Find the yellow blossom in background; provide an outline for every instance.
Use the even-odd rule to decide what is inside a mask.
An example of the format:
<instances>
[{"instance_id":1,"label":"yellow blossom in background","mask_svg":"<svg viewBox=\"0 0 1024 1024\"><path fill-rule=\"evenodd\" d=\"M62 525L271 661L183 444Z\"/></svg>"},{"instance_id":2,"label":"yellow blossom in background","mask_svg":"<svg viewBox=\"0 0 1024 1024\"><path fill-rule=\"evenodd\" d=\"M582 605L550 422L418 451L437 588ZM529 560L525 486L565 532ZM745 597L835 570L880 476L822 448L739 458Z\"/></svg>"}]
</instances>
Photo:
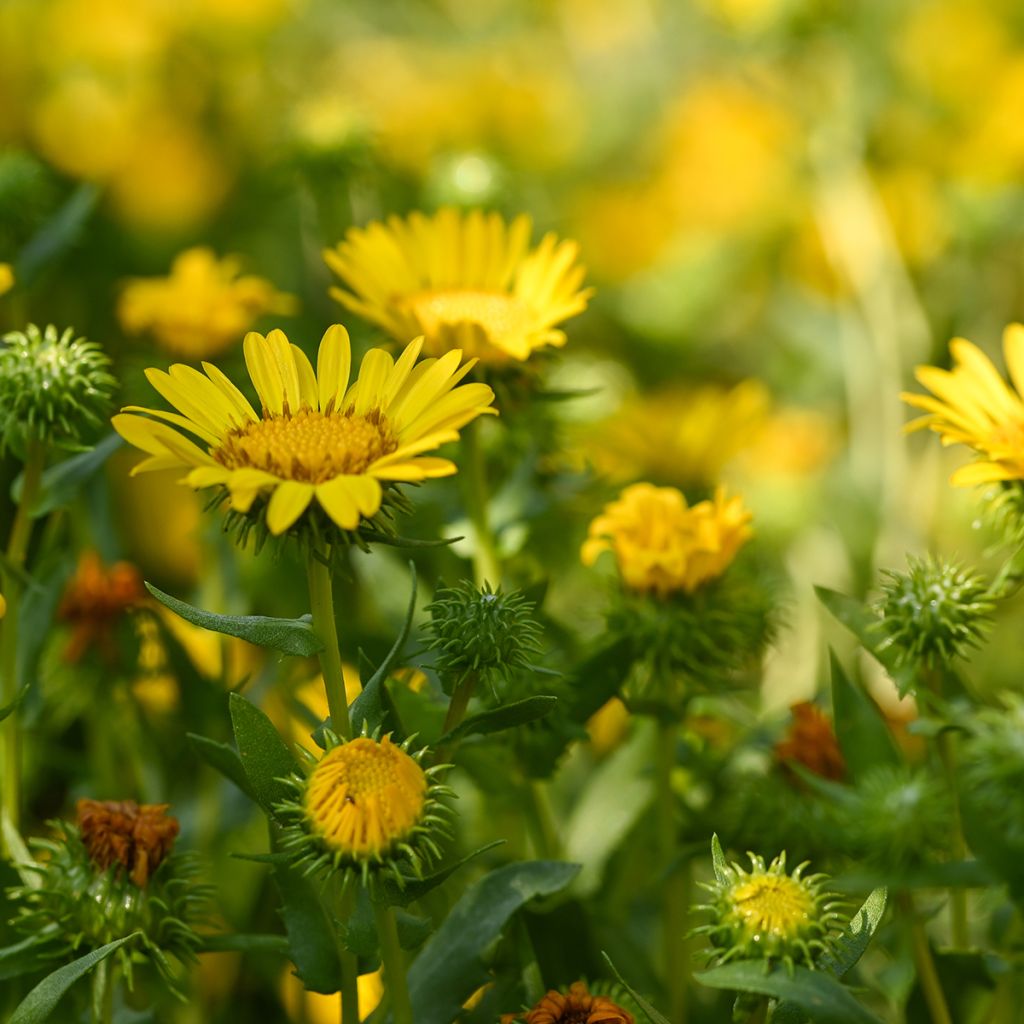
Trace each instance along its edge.
<instances>
[{"instance_id":1,"label":"yellow blossom in background","mask_svg":"<svg viewBox=\"0 0 1024 1024\"><path fill-rule=\"evenodd\" d=\"M787 478L807 476L821 470L839 451L840 439L834 424L828 417L814 410L788 407L768 416L751 443L739 455L736 464L746 478L783 477Z\"/></svg>"},{"instance_id":2,"label":"yellow blossom in background","mask_svg":"<svg viewBox=\"0 0 1024 1024\"><path fill-rule=\"evenodd\" d=\"M282 973L280 985L281 998L289 1019L300 1024L338 1024L341 1011L341 995L324 995L307 990L299 979L289 967ZM360 975L358 979L358 1008L360 1021L365 1021L380 1003L383 996L383 981L380 969L371 973Z\"/></svg>"},{"instance_id":3,"label":"yellow blossom in background","mask_svg":"<svg viewBox=\"0 0 1024 1024\"><path fill-rule=\"evenodd\" d=\"M695 389L676 388L630 399L608 420L586 428L582 443L586 456L599 473L621 483L639 477L674 484L707 484L719 478L723 467L745 448L754 443L767 420L771 402L766 386L751 378L728 389L714 384Z\"/></svg>"},{"instance_id":4,"label":"yellow blossom in background","mask_svg":"<svg viewBox=\"0 0 1024 1024\"><path fill-rule=\"evenodd\" d=\"M928 428L940 434L943 445L964 444L980 455L981 459L958 469L950 480L956 486L968 486L1002 480L1024 479L1024 325L1013 324L1004 329L1003 350L1013 387L1006 382L986 355L971 342L958 338L949 343L954 364L951 371L929 366L918 367L915 376L933 395L905 393L900 397L913 406L927 413L907 426L911 430Z\"/></svg>"},{"instance_id":5,"label":"yellow blossom in background","mask_svg":"<svg viewBox=\"0 0 1024 1024\"><path fill-rule=\"evenodd\" d=\"M585 725L591 747L597 757L604 757L619 746L628 733L630 721L630 712L620 698L613 697L588 719Z\"/></svg>"},{"instance_id":6,"label":"yellow blossom in background","mask_svg":"<svg viewBox=\"0 0 1024 1024\"><path fill-rule=\"evenodd\" d=\"M318 750L310 737L315 727L311 722L321 723L330 715L323 676L319 674L290 689L279 687L270 690L263 706L269 718L288 743L304 746L312 752ZM358 669L353 665L346 663L342 665L347 704L351 705L362 691Z\"/></svg>"},{"instance_id":7,"label":"yellow blossom in background","mask_svg":"<svg viewBox=\"0 0 1024 1024\"><path fill-rule=\"evenodd\" d=\"M14 286L15 280L12 266L8 263L0 263L0 295L4 294Z\"/></svg>"},{"instance_id":8,"label":"yellow blossom in background","mask_svg":"<svg viewBox=\"0 0 1024 1024\"><path fill-rule=\"evenodd\" d=\"M525 360L538 348L564 345L567 336L555 325L585 310L591 291L580 287L584 277L576 243L547 234L536 248L530 248L531 219L523 214L507 225L499 214L475 211L465 214L448 207L429 217L420 213L350 230L341 244L324 252L324 259L349 290L333 287L330 294L348 309L383 328L399 341L423 334L427 352L442 353L458 346L485 364Z\"/></svg>"},{"instance_id":9,"label":"yellow blossom in background","mask_svg":"<svg viewBox=\"0 0 1024 1024\"><path fill-rule=\"evenodd\" d=\"M6 599L4 597L2 593L0 593L0 620L5 616L7 607Z\"/></svg>"},{"instance_id":10,"label":"yellow blossom in background","mask_svg":"<svg viewBox=\"0 0 1024 1024\"><path fill-rule=\"evenodd\" d=\"M181 253L174 259L168 277L136 278L126 283L120 295L117 311L122 328L130 334L150 333L160 348L175 356L198 359L219 355L238 341L259 316L271 313L289 315L297 311L297 301L293 296L277 291L270 282L258 276L241 274L239 261L232 257L218 258L211 249L196 246Z\"/></svg>"},{"instance_id":11,"label":"yellow blossom in background","mask_svg":"<svg viewBox=\"0 0 1024 1024\"><path fill-rule=\"evenodd\" d=\"M592 565L603 551L613 551L623 583L630 590L654 593L662 597L681 591L689 593L723 573L752 533L749 523L752 517L738 496L728 498L723 488L718 489L713 499L689 507L683 493L671 487L658 488L646 482L627 487L617 500L606 506L602 514L592 521L580 555L585 565Z\"/></svg>"},{"instance_id":12,"label":"yellow blossom in background","mask_svg":"<svg viewBox=\"0 0 1024 1024\"><path fill-rule=\"evenodd\" d=\"M179 413L131 406L112 418L113 426L127 441L150 455L133 472L175 468L188 470L184 481L197 490L217 485L228 490L234 510L247 514L258 496L267 496L266 524L275 536L289 529L315 501L341 529L351 530L380 511L384 485L452 475L457 469L451 461L422 454L458 438L458 430L483 413L494 413L492 389L481 383L459 384L472 367L458 350L417 363L423 339L411 341L397 361L381 349L371 349L363 358L356 381L350 385L351 351L347 330L336 324L323 335L315 371L306 355L278 329L266 336L248 333L243 346L248 369L261 403L260 415L229 379L212 364L203 363L204 373L177 363L169 371L147 370L148 381ZM187 430L206 445L204 450L174 427Z\"/></svg>"}]
</instances>

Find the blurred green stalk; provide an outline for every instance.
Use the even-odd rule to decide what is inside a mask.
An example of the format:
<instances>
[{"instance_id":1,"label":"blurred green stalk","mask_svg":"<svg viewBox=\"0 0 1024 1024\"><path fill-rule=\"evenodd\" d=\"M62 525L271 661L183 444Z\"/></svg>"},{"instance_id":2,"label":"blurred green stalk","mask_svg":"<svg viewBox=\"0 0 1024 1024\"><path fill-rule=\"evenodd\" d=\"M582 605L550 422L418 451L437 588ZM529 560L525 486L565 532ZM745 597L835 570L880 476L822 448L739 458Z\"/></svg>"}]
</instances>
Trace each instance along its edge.
<instances>
[{"instance_id":1,"label":"blurred green stalk","mask_svg":"<svg viewBox=\"0 0 1024 1024\"><path fill-rule=\"evenodd\" d=\"M3 571L3 592L8 607L0 635L0 706L9 706L16 698L19 690L17 648L24 569L32 525L31 511L39 494L45 458L45 449L41 441L29 441L25 459L21 494L9 539ZM20 826L20 755L16 710L0 725L3 749L2 766L2 784L0 788L0 809L15 830Z\"/></svg>"},{"instance_id":2,"label":"blurred green stalk","mask_svg":"<svg viewBox=\"0 0 1024 1024\"><path fill-rule=\"evenodd\" d=\"M340 737L347 740L351 738L351 727L334 610L332 583L330 569L319 553L311 547L307 561L307 571L313 629L325 646L319 655L333 731Z\"/></svg>"},{"instance_id":3,"label":"blurred green stalk","mask_svg":"<svg viewBox=\"0 0 1024 1024\"><path fill-rule=\"evenodd\" d=\"M399 940L393 907L375 904L374 908L383 970L383 979L385 990L388 996L394 1024L415 1024L407 984L404 958Z\"/></svg>"},{"instance_id":4,"label":"blurred green stalk","mask_svg":"<svg viewBox=\"0 0 1024 1024\"><path fill-rule=\"evenodd\" d=\"M463 430L462 439L465 462L463 469L465 484L464 492L469 518L473 527L474 545L472 558L475 583L479 586L486 582L495 588L499 585L501 572L489 520L489 495L484 454L480 438L480 422L472 422Z\"/></svg>"}]
</instances>

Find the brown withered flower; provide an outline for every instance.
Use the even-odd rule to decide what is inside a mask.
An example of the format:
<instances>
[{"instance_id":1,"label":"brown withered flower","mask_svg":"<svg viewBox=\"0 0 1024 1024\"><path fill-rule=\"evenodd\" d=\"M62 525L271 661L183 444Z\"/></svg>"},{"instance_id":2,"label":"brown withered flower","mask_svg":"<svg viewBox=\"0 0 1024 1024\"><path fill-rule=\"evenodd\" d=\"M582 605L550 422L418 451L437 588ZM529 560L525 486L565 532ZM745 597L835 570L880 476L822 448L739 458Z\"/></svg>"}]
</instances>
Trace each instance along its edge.
<instances>
[{"instance_id":1,"label":"brown withered flower","mask_svg":"<svg viewBox=\"0 0 1024 1024\"><path fill-rule=\"evenodd\" d=\"M92 862L103 871L116 864L126 869L132 882L141 888L164 859L170 854L179 831L179 821L165 813L169 805L140 805L133 801L99 801L80 798L76 807L80 835Z\"/></svg>"},{"instance_id":2,"label":"brown withered flower","mask_svg":"<svg viewBox=\"0 0 1024 1024\"><path fill-rule=\"evenodd\" d=\"M793 719L787 734L774 748L775 759L785 768L787 762L796 762L801 764L809 771L823 778L834 781L844 780L846 773L846 766L830 720L816 705L810 702L801 702L790 707ZM793 772L787 770L787 777L795 783L800 782Z\"/></svg>"},{"instance_id":3,"label":"brown withered flower","mask_svg":"<svg viewBox=\"0 0 1024 1024\"><path fill-rule=\"evenodd\" d=\"M616 1004L608 997L591 995L585 983L581 981L572 984L567 995L551 989L525 1016L526 1024L635 1024L634 1016Z\"/></svg>"},{"instance_id":4,"label":"brown withered flower","mask_svg":"<svg viewBox=\"0 0 1024 1024\"><path fill-rule=\"evenodd\" d=\"M106 568L96 552L86 552L81 555L75 572L66 587L58 609L58 618L69 625L72 631L64 656L67 661L74 663L79 661L94 646L104 659L109 661L117 657L113 631L119 619L131 608L147 598L139 570L133 565L123 561Z\"/></svg>"}]
</instances>

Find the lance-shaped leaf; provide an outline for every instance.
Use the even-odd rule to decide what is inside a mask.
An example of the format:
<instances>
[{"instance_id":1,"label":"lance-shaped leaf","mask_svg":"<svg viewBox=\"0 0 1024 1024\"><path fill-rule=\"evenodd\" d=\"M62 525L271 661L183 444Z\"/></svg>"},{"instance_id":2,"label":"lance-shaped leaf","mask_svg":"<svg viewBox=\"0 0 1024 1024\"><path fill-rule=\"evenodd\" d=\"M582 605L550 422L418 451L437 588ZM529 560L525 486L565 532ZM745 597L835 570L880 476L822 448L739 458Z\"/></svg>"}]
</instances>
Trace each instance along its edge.
<instances>
[{"instance_id":1,"label":"lance-shaped leaf","mask_svg":"<svg viewBox=\"0 0 1024 1024\"><path fill-rule=\"evenodd\" d=\"M444 745L456 740L460 740L470 735L485 735L513 728L541 718L550 713L558 702L558 698L550 695L535 695L482 712L466 719L440 739L439 745Z\"/></svg>"},{"instance_id":2,"label":"lance-shaped leaf","mask_svg":"<svg viewBox=\"0 0 1024 1024\"><path fill-rule=\"evenodd\" d=\"M187 737L201 757L255 801L256 797L247 775L245 767L237 750L228 745L194 733L187 733Z\"/></svg>"},{"instance_id":3,"label":"lance-shaped leaf","mask_svg":"<svg viewBox=\"0 0 1024 1024\"><path fill-rule=\"evenodd\" d=\"M849 679L834 653L830 651L833 711L837 740L852 779L857 780L879 764L898 764L900 760L891 734L880 711L863 690Z\"/></svg>"},{"instance_id":4,"label":"lance-shaped leaf","mask_svg":"<svg viewBox=\"0 0 1024 1024\"><path fill-rule=\"evenodd\" d=\"M229 694L229 705L235 737L242 766L256 800L269 815L273 815L275 804L289 797L289 789L280 780L299 770L296 760L268 717L258 708L239 694Z\"/></svg>"},{"instance_id":5,"label":"lance-shaped leaf","mask_svg":"<svg viewBox=\"0 0 1024 1024\"><path fill-rule=\"evenodd\" d=\"M650 1024L670 1024L670 1022L645 999L627 983L615 966L606 952L602 952L602 957L612 973L644 1014Z\"/></svg>"}]
</instances>

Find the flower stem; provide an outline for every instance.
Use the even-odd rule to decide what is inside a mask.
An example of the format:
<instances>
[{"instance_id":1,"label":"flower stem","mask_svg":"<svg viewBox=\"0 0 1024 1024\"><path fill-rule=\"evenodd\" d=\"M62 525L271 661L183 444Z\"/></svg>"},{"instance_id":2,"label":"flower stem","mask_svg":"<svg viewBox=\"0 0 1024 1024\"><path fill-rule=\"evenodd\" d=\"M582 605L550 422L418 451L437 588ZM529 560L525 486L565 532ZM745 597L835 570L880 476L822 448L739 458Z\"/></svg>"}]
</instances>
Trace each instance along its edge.
<instances>
[{"instance_id":1,"label":"flower stem","mask_svg":"<svg viewBox=\"0 0 1024 1024\"><path fill-rule=\"evenodd\" d=\"M406 979L404 957L399 942L396 922L393 909L388 906L374 904L384 978L384 985L390 999L394 1024L413 1024L414 1019Z\"/></svg>"},{"instance_id":2,"label":"flower stem","mask_svg":"<svg viewBox=\"0 0 1024 1024\"><path fill-rule=\"evenodd\" d=\"M17 656L20 608L23 585L21 571L25 564L32 526L31 512L40 490L46 451L41 441L29 441L23 472L22 491L9 538L3 575L3 593L7 603L7 610L0 634L0 705L6 706L15 700L19 687ZM14 828L18 828L20 817L20 759L17 711L0 724L3 752L0 791L0 808Z\"/></svg>"},{"instance_id":3,"label":"flower stem","mask_svg":"<svg viewBox=\"0 0 1024 1024\"><path fill-rule=\"evenodd\" d=\"M526 778L522 787L525 799L524 807L528 829L535 849L539 857L550 860L558 860L562 858L561 843L551 807L546 786L542 780Z\"/></svg>"},{"instance_id":4,"label":"flower stem","mask_svg":"<svg viewBox=\"0 0 1024 1024\"><path fill-rule=\"evenodd\" d=\"M340 992L341 996L341 1024L360 1024L358 993L358 963L356 955L350 951L340 937L337 928L332 927L332 932L336 938L336 946L340 962L341 980ZM351 917L354 903L354 893L352 889L342 889L336 875L331 885L325 890L336 908L339 919L344 921ZM329 921L333 919L332 907L326 906Z\"/></svg>"},{"instance_id":5,"label":"flower stem","mask_svg":"<svg viewBox=\"0 0 1024 1024\"><path fill-rule=\"evenodd\" d=\"M351 738L351 727L334 610L332 580L328 566L317 551L311 549L307 561L307 570L313 629L325 646L319 655L333 731L345 740Z\"/></svg>"},{"instance_id":6,"label":"flower stem","mask_svg":"<svg viewBox=\"0 0 1024 1024\"><path fill-rule=\"evenodd\" d=\"M456 685L449 705L443 727L442 734L446 734L459 725L464 718L478 681L478 674L470 670Z\"/></svg>"},{"instance_id":7,"label":"flower stem","mask_svg":"<svg viewBox=\"0 0 1024 1024\"><path fill-rule=\"evenodd\" d=\"M932 954L930 944L922 922L916 911L911 894L907 891L898 895L897 900L910 925L914 959L919 980L933 1024L953 1024L940 982Z\"/></svg>"},{"instance_id":8,"label":"flower stem","mask_svg":"<svg viewBox=\"0 0 1024 1024\"><path fill-rule=\"evenodd\" d=\"M475 582L479 586L486 582L495 588L499 584L501 572L489 519L489 495L484 454L480 439L480 423L472 422L462 432L463 449L465 454L464 479L464 495L474 536L473 565Z\"/></svg>"},{"instance_id":9,"label":"flower stem","mask_svg":"<svg viewBox=\"0 0 1024 1024\"><path fill-rule=\"evenodd\" d=\"M662 900L663 914L662 918L663 968L669 996L669 1017L673 1024L684 1024L687 1018L687 998L688 974L685 957L686 909L688 894L688 876L675 864L677 850L676 803L671 781L671 775L676 763L676 727L673 721L659 721L657 733L656 780L656 796L658 863L665 876L665 887Z\"/></svg>"}]
</instances>

